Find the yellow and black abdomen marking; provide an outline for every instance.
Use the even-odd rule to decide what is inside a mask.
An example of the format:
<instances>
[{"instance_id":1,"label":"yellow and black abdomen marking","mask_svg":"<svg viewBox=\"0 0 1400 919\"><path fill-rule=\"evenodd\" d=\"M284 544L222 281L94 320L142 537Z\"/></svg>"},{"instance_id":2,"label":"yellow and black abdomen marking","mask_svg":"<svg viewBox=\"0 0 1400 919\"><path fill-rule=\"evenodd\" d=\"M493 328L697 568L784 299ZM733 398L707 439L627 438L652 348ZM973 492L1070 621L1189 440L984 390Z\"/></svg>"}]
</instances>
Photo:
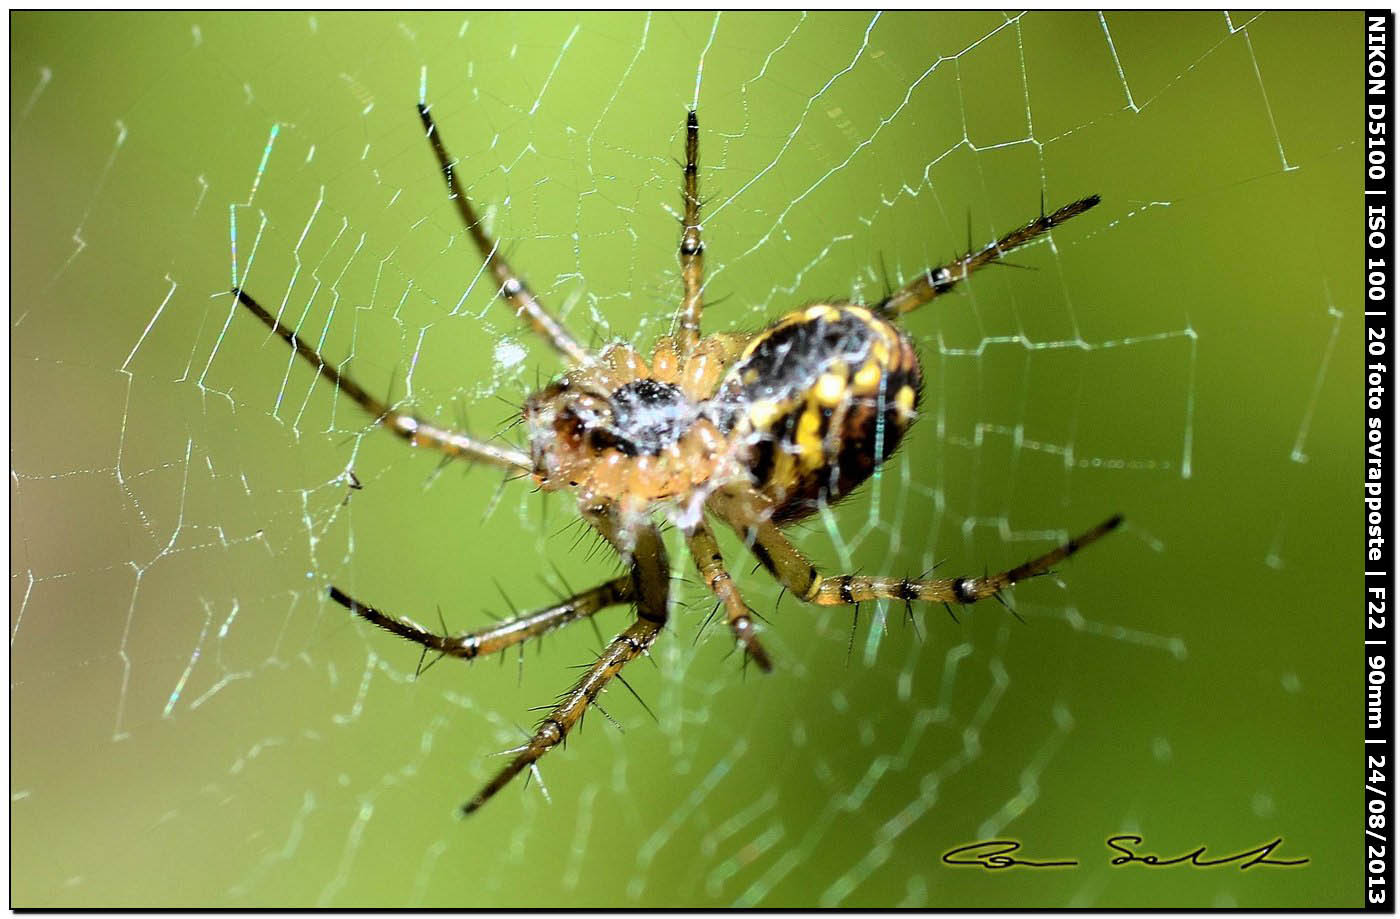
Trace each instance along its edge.
<instances>
[{"instance_id":1,"label":"yellow and black abdomen marking","mask_svg":"<svg viewBox=\"0 0 1400 919\"><path fill-rule=\"evenodd\" d=\"M722 382L712 403L720 426L742 443L755 487L773 501L775 523L794 522L851 493L893 453L915 416L921 395L922 375L916 351L898 327L863 307L846 304L818 304L786 316L753 339Z\"/></svg>"}]
</instances>

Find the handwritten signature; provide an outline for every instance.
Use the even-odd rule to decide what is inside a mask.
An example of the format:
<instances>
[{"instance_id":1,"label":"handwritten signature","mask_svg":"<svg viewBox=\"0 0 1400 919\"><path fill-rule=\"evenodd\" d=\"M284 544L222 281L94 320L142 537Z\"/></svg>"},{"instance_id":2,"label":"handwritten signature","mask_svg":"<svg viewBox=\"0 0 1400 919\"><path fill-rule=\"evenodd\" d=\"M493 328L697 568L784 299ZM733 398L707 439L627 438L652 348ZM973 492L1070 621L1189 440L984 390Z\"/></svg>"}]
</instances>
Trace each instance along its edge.
<instances>
[{"instance_id":1,"label":"handwritten signature","mask_svg":"<svg viewBox=\"0 0 1400 919\"><path fill-rule=\"evenodd\" d=\"M1282 867L1294 867L1307 863L1309 858L1284 859L1271 857L1283 841L1282 837L1250 849L1219 857L1207 857L1207 846L1203 844L1185 853L1170 857L1138 851L1144 842L1143 837L1131 834L1114 835L1105 840L1105 845L1116 854L1110 861L1110 865L1119 866L1132 863L1153 867L1166 867L1185 864L1198 868L1208 868L1237 863L1241 871L1259 865ZM989 871L1013 868L1054 868L1073 867L1081 864L1075 859L1034 859L1017 857L1011 853L1020 853L1021 845L1019 841L999 839L981 841L954 848L943 854L942 861L949 865L979 867Z\"/></svg>"}]
</instances>

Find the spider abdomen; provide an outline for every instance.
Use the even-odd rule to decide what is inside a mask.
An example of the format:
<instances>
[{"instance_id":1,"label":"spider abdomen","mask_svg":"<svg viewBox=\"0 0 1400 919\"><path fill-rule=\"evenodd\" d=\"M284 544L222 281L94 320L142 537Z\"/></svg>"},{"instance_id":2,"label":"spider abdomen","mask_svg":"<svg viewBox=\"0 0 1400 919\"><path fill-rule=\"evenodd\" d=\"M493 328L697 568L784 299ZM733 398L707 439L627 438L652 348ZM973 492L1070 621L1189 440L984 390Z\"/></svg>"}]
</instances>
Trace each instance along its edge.
<instances>
[{"instance_id":1,"label":"spider abdomen","mask_svg":"<svg viewBox=\"0 0 1400 919\"><path fill-rule=\"evenodd\" d=\"M741 444L753 484L771 503L775 523L794 522L844 497L866 480L894 451L916 415L923 381L915 347L896 326L865 308L848 304L818 304L787 315L753 339L722 381L711 404L717 425Z\"/></svg>"}]
</instances>

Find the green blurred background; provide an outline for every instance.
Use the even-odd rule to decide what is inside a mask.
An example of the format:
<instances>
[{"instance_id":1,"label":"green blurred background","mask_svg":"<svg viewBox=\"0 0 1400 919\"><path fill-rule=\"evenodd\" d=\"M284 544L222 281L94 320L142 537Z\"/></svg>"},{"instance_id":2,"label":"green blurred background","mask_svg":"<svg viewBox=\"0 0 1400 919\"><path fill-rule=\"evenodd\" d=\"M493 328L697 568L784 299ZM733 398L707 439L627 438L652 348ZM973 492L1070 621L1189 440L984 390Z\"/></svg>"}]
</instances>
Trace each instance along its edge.
<instances>
[{"instance_id":1,"label":"green blurred background","mask_svg":"<svg viewBox=\"0 0 1400 919\"><path fill-rule=\"evenodd\" d=\"M493 15L113 15L12 14L12 906L661 906L1354 906L1360 899L1355 501L1359 375L1357 14ZM495 665L445 661L415 681L416 649L352 620L323 596L328 583L407 616L464 630L510 609L548 603L561 575L578 588L614 570L575 541L568 499L544 500L486 470L445 469L376 431L223 294L235 273L371 388L488 435L556 364L497 304L443 192L414 110L422 84L467 185L515 262L584 339L650 341L668 322L680 291L675 263L683 113L699 98L711 329L750 328L816 297L879 297L884 284L1031 218L1039 209L1097 191L1105 203L999 269L909 319L930 378L926 417L874 485L798 538L830 570L967 573L1013 564L1117 510L1130 525L1059 572L1014 592L1024 626L1000 610L863 613L805 608L736 563L779 666L772 676L744 675L721 628L694 638L710 607L687 567L668 635L628 676L659 720L619 691L571 744L542 763L552 803L518 783L465 823L454 810L500 763L494 759L599 645L583 625ZM1224 854L1285 836L1282 854L1312 858L1303 869L1111 869L1104 837L1139 832L1164 856L1206 844ZM990 872L939 864L949 847L996 835L1024 840L1029 856L1078 858L1077 870Z\"/></svg>"}]
</instances>

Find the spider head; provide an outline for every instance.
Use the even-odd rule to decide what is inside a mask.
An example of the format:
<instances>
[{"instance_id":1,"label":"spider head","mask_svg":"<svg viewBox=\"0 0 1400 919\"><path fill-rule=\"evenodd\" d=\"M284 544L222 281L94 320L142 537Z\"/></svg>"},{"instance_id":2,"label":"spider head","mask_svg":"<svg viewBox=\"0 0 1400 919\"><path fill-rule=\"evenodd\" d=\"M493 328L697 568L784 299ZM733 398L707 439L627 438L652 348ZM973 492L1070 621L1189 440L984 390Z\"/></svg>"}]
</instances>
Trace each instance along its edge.
<instances>
[{"instance_id":1,"label":"spider head","mask_svg":"<svg viewBox=\"0 0 1400 919\"><path fill-rule=\"evenodd\" d=\"M598 439L611 427L613 414L608 394L595 387L580 385L566 377L529 396L525 404L523 414L528 433L535 481L542 487L549 489L576 487L598 457Z\"/></svg>"},{"instance_id":2,"label":"spider head","mask_svg":"<svg viewBox=\"0 0 1400 919\"><path fill-rule=\"evenodd\" d=\"M541 487L555 489L579 487L582 483L612 481L616 476L599 473L620 472L648 457L656 457L676 445L698 419L698 409L675 384L648 378L634 379L612 389L607 386L565 377L528 398L523 412L529 433L535 478Z\"/></svg>"}]
</instances>

